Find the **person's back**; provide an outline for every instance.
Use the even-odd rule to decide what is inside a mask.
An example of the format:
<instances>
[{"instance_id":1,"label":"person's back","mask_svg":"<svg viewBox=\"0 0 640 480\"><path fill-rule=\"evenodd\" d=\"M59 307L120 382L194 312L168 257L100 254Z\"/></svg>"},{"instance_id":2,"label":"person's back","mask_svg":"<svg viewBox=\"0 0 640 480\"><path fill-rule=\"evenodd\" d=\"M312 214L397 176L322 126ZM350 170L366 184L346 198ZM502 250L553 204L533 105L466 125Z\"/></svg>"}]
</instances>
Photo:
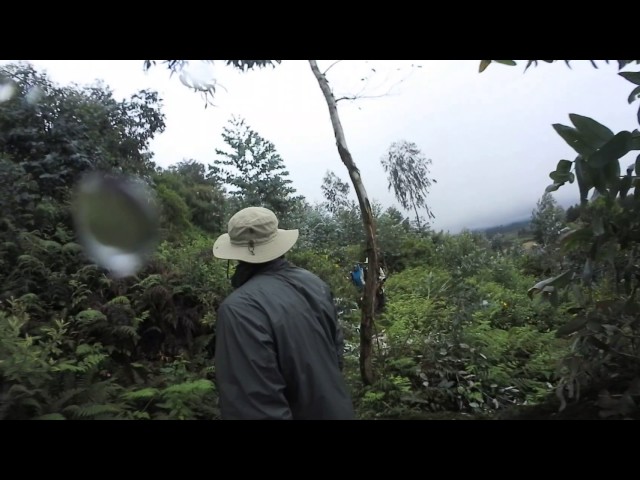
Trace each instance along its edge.
<instances>
[{"instance_id":1,"label":"person's back","mask_svg":"<svg viewBox=\"0 0 640 480\"><path fill-rule=\"evenodd\" d=\"M297 241L297 231L279 230L273 233L277 220L274 214L266 209L250 208L237 213L229 222L229 235L224 234L216 242L213 253L219 258L239 259L240 263L232 280L235 290L219 307L216 325L216 345L215 352L216 376L222 419L355 419L352 403L341 372L343 339L334 302L328 286L312 273L289 264L282 256Z\"/></svg>"},{"instance_id":2,"label":"person's back","mask_svg":"<svg viewBox=\"0 0 640 480\"><path fill-rule=\"evenodd\" d=\"M326 284L310 272L290 265L283 258L266 265L223 302L218 313L216 360L217 379L220 391L220 404L223 418L248 419L354 419L352 403L342 377L341 366L343 341L330 292Z\"/></svg>"}]
</instances>

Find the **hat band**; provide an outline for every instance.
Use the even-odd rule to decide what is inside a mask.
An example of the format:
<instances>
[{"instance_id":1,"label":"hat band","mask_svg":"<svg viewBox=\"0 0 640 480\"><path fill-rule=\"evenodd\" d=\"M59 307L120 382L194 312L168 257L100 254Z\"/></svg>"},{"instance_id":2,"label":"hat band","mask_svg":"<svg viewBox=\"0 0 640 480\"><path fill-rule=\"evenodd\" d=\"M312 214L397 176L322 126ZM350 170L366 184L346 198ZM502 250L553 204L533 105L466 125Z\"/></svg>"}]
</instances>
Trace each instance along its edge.
<instances>
[{"instance_id":1,"label":"hat band","mask_svg":"<svg viewBox=\"0 0 640 480\"><path fill-rule=\"evenodd\" d=\"M253 239L247 240L235 240L230 237L230 243L235 246L246 246L253 247L263 245L270 243L277 237L278 232L277 230L269 236L266 240L257 240Z\"/></svg>"}]
</instances>

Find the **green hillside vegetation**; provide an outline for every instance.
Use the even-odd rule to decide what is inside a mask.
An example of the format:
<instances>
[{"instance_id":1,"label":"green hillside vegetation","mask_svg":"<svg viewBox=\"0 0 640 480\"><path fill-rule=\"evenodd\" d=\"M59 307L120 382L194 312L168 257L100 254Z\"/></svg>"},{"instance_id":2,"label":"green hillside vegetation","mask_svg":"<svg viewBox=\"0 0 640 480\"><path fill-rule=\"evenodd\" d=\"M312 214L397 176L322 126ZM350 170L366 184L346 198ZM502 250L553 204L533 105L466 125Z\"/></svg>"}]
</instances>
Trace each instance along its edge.
<instances>
[{"instance_id":1,"label":"green hillside vegetation","mask_svg":"<svg viewBox=\"0 0 640 480\"><path fill-rule=\"evenodd\" d=\"M572 116L574 127L555 128L579 153L574 163L562 159L551 176L556 188L566 182L579 184L578 205L565 212L548 193L541 197L528 222L456 235L433 231L424 217L373 204L378 244L387 273L385 309L375 318L373 364L376 379L370 386L362 382L359 367L359 293L348 277L353 264L366 260L359 205L350 200L346 172L327 172L322 185L326 201L312 205L296 191L276 146L240 118L231 118L222 135L225 145L211 166L187 158L166 169L154 165L148 143L165 128L160 99L156 92L142 91L120 102L106 85L60 86L28 65L16 64L0 68L0 83L12 80L17 93L0 104L0 375L0 419L219 419L212 348L217 307L231 290L227 263L215 260L211 251L215 237L225 231L228 218L240 208L259 204L275 211L283 228L300 228L300 240L287 257L329 283L337 300L346 340L346 375L359 419L638 418L639 305L636 294L640 279L638 260L640 188L636 188L640 162L621 172L617 160L629 151L640 149L639 131L614 133L588 117ZM154 190L161 211L159 244L148 264L135 275L117 279L88 259L74 232L71 207L75 185L84 173L97 170L130 174L140 177ZM598 199L587 200L584 186L599 191Z\"/></svg>"}]
</instances>

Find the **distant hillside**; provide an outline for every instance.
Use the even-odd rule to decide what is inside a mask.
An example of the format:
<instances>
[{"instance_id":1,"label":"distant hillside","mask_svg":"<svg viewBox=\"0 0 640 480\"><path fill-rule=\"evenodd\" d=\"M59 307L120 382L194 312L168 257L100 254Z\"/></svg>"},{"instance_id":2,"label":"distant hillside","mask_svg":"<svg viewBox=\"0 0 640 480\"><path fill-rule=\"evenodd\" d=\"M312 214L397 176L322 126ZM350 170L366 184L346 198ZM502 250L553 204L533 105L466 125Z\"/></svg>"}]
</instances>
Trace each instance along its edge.
<instances>
[{"instance_id":1,"label":"distant hillside","mask_svg":"<svg viewBox=\"0 0 640 480\"><path fill-rule=\"evenodd\" d=\"M495 226L487 228L482 229L478 229L477 231L484 232L487 236L491 236L496 234L511 235L517 235L520 231L524 230L528 230L530 226L530 219L523 220L517 221L504 225Z\"/></svg>"}]
</instances>

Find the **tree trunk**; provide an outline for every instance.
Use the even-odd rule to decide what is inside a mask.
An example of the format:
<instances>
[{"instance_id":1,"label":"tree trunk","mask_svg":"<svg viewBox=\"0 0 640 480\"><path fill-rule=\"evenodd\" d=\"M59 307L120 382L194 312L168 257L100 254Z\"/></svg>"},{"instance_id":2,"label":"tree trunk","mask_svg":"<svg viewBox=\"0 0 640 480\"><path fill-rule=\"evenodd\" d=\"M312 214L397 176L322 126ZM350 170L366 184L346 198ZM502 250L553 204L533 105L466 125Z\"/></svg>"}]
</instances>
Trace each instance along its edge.
<instances>
[{"instance_id":1,"label":"tree trunk","mask_svg":"<svg viewBox=\"0 0 640 480\"><path fill-rule=\"evenodd\" d=\"M422 231L421 226L419 215L416 205L414 205L414 209L416 216L416 220L418 228L418 229L420 232Z\"/></svg>"},{"instance_id":2,"label":"tree trunk","mask_svg":"<svg viewBox=\"0 0 640 480\"><path fill-rule=\"evenodd\" d=\"M363 298L360 333L360 368L362 380L366 385L370 385L374 379L372 363L372 336L376 297L376 293L378 286L378 251L376 241L375 223L370 202L359 171L347 147L346 140L337 109L337 103L325 75L321 73L315 60L309 60L312 71L318 82L327 103L336 141L338 152L341 159L347 168L359 202L366 240L366 249L369 261Z\"/></svg>"}]
</instances>

